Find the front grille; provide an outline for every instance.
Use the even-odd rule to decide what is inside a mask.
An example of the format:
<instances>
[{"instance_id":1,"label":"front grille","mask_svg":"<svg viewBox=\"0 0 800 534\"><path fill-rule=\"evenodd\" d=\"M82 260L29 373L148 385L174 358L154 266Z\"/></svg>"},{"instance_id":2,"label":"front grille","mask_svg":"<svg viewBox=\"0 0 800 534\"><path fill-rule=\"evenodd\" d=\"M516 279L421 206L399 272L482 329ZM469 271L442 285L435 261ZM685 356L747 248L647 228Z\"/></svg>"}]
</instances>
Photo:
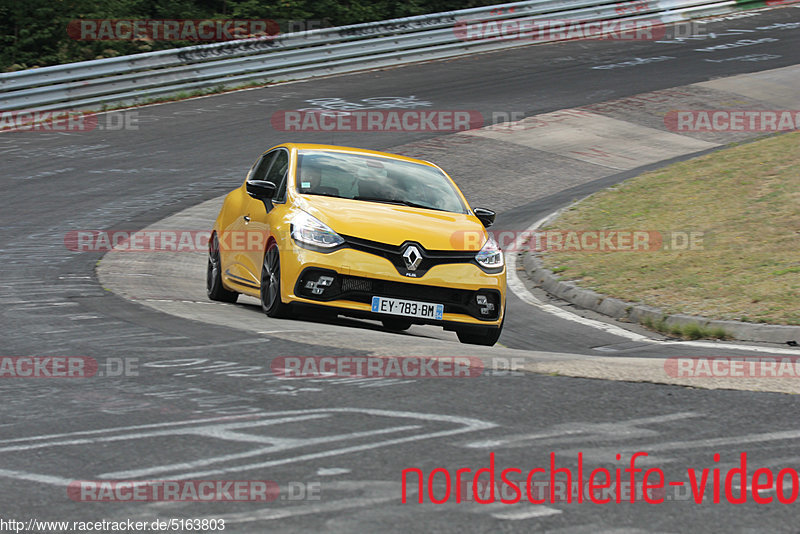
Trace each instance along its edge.
<instances>
[{"instance_id":1,"label":"front grille","mask_svg":"<svg viewBox=\"0 0 800 534\"><path fill-rule=\"evenodd\" d=\"M340 236L345 240L347 246L352 249L386 258L402 276L421 277L436 265L461 263L478 265L474 260L476 252L444 250L427 250L418 243L409 240L398 246L392 245L349 236L344 235ZM421 260L417 266L410 271L403 258L403 254L408 246L415 246L420 254Z\"/></svg>"},{"instance_id":2,"label":"front grille","mask_svg":"<svg viewBox=\"0 0 800 534\"><path fill-rule=\"evenodd\" d=\"M369 284L373 287L368 289L367 302L371 302L371 296L379 296L419 300L452 305L466 306L474 291L438 287L380 280L355 277L343 276L343 288L345 283Z\"/></svg>"},{"instance_id":3,"label":"front grille","mask_svg":"<svg viewBox=\"0 0 800 534\"><path fill-rule=\"evenodd\" d=\"M359 292L367 292L372 291L372 280L345 276L342 280L341 288L342 292L358 291Z\"/></svg>"},{"instance_id":4,"label":"front grille","mask_svg":"<svg viewBox=\"0 0 800 534\"><path fill-rule=\"evenodd\" d=\"M444 312L462 314L485 320L496 320L499 316L501 305L499 291L491 289L467 290L390 281L337 274L333 271L314 268L310 268L303 271L298 279L295 290L299 296L320 301L345 300L370 304L373 296L412 300L444 305ZM476 295L484 295L493 306L489 313L481 313L481 306L476 303ZM322 276L334 276L333 282L325 286L320 286L316 283Z\"/></svg>"}]
</instances>

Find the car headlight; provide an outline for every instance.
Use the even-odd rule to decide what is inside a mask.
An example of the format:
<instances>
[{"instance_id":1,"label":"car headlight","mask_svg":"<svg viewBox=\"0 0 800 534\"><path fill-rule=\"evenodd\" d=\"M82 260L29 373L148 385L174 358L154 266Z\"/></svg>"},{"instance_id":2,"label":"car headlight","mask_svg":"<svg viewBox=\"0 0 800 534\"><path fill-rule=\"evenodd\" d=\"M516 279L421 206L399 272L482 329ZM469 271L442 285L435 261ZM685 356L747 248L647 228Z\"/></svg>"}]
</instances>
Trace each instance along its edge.
<instances>
[{"instance_id":1,"label":"car headlight","mask_svg":"<svg viewBox=\"0 0 800 534\"><path fill-rule=\"evenodd\" d=\"M301 211L291 220L291 235L293 239L301 243L318 247L327 248L332 248L344 243L344 239L335 232L328 226L316 218L305 212Z\"/></svg>"},{"instance_id":2,"label":"car headlight","mask_svg":"<svg viewBox=\"0 0 800 534\"><path fill-rule=\"evenodd\" d=\"M504 262L504 257L502 251L492 237L489 238L481 249L476 255L475 258L479 265L486 268L493 269L503 268Z\"/></svg>"}]
</instances>

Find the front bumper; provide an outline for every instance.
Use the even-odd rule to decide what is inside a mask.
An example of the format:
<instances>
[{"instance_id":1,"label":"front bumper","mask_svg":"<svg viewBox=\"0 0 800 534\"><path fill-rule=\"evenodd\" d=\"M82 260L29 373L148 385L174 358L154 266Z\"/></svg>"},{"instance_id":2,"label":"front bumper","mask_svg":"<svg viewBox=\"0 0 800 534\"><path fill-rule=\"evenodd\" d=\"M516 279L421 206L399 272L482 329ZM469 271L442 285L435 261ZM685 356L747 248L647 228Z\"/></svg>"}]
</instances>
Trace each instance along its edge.
<instances>
[{"instance_id":1,"label":"front bumper","mask_svg":"<svg viewBox=\"0 0 800 534\"><path fill-rule=\"evenodd\" d=\"M499 327L503 318L506 286L504 269L498 273L486 273L473 263L450 263L432 266L421 278L409 278L402 276L391 262L385 258L350 248L343 248L327 254L294 246L290 254L282 254L282 285L284 289L284 301L336 308L343 314L378 319L389 316L371 311L372 296L395 298L444 305L442 320L405 317L413 323L436 324L447 328L454 324L472 324L487 327Z\"/></svg>"}]
</instances>

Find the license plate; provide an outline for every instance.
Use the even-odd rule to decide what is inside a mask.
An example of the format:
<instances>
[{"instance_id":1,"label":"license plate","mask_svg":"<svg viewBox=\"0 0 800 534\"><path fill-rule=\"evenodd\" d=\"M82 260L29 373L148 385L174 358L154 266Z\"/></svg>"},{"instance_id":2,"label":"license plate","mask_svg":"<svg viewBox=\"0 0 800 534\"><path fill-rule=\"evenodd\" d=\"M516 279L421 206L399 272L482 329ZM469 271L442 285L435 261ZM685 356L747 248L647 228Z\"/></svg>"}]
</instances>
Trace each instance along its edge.
<instances>
[{"instance_id":1,"label":"license plate","mask_svg":"<svg viewBox=\"0 0 800 534\"><path fill-rule=\"evenodd\" d=\"M371 308L373 312L410 317L426 318L430 319L441 320L443 315L443 304L438 304L412 301L400 299L388 298L374 296L372 299L372 304Z\"/></svg>"}]
</instances>

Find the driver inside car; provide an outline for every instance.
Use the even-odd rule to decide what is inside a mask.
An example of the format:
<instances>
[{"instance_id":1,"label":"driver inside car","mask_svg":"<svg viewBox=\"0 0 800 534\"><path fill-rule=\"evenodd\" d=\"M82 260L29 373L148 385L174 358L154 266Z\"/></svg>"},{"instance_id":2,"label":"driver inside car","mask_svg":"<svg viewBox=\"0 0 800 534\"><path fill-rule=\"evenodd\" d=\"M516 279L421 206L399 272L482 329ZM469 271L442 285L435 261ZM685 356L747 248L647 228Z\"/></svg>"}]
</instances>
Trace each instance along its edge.
<instances>
[{"instance_id":1,"label":"driver inside car","mask_svg":"<svg viewBox=\"0 0 800 534\"><path fill-rule=\"evenodd\" d=\"M338 189L321 185L322 177L322 173L320 169L316 167L305 167L301 167L301 188L305 193L339 196L339 192Z\"/></svg>"}]
</instances>

